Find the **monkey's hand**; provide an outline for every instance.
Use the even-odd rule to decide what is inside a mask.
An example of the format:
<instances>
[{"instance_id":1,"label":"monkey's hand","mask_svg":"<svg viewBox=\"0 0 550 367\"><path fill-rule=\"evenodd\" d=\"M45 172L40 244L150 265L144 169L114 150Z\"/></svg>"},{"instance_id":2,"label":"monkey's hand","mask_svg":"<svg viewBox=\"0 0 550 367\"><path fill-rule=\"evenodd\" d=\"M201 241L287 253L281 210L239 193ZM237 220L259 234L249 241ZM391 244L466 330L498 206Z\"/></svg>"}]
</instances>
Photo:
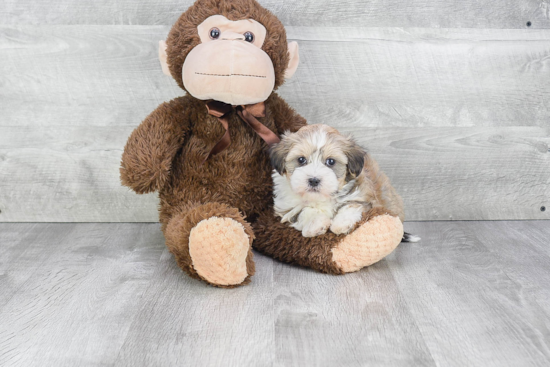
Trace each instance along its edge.
<instances>
[{"instance_id":1,"label":"monkey's hand","mask_svg":"<svg viewBox=\"0 0 550 367\"><path fill-rule=\"evenodd\" d=\"M163 187L169 175L172 162L183 141L188 128L188 119L185 113L186 99L182 97L162 104L145 119L132 133L128 140L123 153L120 171L120 175L122 184L129 187L139 194L156 191Z\"/></svg>"}]
</instances>

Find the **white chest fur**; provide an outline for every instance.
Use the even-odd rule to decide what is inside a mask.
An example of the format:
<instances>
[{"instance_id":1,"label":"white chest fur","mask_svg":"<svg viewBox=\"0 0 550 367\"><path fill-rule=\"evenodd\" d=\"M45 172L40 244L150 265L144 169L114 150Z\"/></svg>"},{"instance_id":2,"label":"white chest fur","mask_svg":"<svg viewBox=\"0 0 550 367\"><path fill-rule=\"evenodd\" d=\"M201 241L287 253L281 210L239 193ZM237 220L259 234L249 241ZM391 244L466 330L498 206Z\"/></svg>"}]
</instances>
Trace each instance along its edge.
<instances>
[{"instance_id":1,"label":"white chest fur","mask_svg":"<svg viewBox=\"0 0 550 367\"><path fill-rule=\"evenodd\" d=\"M274 184L274 204L275 215L280 216L283 223L289 222L292 227L301 231L304 236L310 237L324 233L330 225L331 232L338 234L349 232L355 223L361 219L363 206L357 203L360 199L360 193L355 188L355 180L350 181L339 191L329 196L325 196L314 193L296 194L287 178L274 171L272 176Z\"/></svg>"},{"instance_id":2,"label":"white chest fur","mask_svg":"<svg viewBox=\"0 0 550 367\"><path fill-rule=\"evenodd\" d=\"M338 196L332 197L323 197L317 194L311 194L297 195L292 189L289 182L285 177L274 171L272 175L274 184L274 195L275 213L282 218L282 222L293 222L295 217L305 208L314 208L321 212L332 219L336 213L336 209L339 205Z\"/></svg>"}]
</instances>

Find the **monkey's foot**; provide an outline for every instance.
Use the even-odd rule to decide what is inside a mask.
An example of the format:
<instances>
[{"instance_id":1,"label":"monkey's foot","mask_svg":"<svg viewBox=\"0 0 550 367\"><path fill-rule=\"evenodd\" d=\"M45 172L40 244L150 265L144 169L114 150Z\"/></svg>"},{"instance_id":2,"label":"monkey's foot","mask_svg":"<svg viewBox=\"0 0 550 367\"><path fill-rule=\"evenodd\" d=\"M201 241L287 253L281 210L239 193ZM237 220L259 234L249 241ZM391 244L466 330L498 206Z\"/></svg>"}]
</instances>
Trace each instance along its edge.
<instances>
[{"instance_id":1,"label":"monkey's foot","mask_svg":"<svg viewBox=\"0 0 550 367\"><path fill-rule=\"evenodd\" d=\"M200 204L190 203L179 208L180 212L174 215L169 221L165 229L166 245L173 254L180 268L192 277L201 279L215 286L229 288L249 283L251 277L255 271L255 266L251 247L254 236L252 229L238 210L222 203L211 202L206 204Z\"/></svg>"},{"instance_id":2,"label":"monkey's foot","mask_svg":"<svg viewBox=\"0 0 550 367\"><path fill-rule=\"evenodd\" d=\"M342 239L332 250L332 259L340 268L344 272L353 272L379 261L393 251L399 244L403 236L403 226L399 218L386 214L371 218Z\"/></svg>"},{"instance_id":3,"label":"monkey's foot","mask_svg":"<svg viewBox=\"0 0 550 367\"><path fill-rule=\"evenodd\" d=\"M230 218L211 217L200 222L191 230L189 240L189 251L193 267L200 277L213 284L221 286L234 286L243 283L248 276L246 260L250 249L250 239L246 232L242 224Z\"/></svg>"}]
</instances>

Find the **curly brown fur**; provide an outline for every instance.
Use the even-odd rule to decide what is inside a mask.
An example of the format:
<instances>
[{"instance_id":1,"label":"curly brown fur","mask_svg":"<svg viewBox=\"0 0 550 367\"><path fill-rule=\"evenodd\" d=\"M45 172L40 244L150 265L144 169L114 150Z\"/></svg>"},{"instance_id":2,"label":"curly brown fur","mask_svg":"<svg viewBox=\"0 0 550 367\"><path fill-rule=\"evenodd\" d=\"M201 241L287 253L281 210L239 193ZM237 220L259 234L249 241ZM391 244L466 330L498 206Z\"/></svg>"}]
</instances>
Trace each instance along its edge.
<instances>
[{"instance_id":1,"label":"curly brown fur","mask_svg":"<svg viewBox=\"0 0 550 367\"><path fill-rule=\"evenodd\" d=\"M186 108L189 103L184 99L180 98L161 105L145 119L141 125L131 134L123 152L120 172L122 184L131 188L138 194L142 194L159 190L165 184L169 174L174 156L180 148L187 130L190 111Z\"/></svg>"},{"instance_id":2,"label":"curly brown fur","mask_svg":"<svg viewBox=\"0 0 550 367\"><path fill-rule=\"evenodd\" d=\"M160 106L132 133L123 153L121 172L122 183L141 193L158 190L160 199L160 220L167 240L167 244L181 268L193 277L201 279L191 266L188 245L189 231L201 220L212 216L236 218L228 214L227 208L235 208L230 212L241 211L247 219L257 218L259 214L268 210L272 201L271 169L266 144L233 111L229 117L232 144L229 148L203 163L205 157L225 131L213 116L208 115L204 102L187 95L173 100ZM266 116L258 119L278 135L285 130L296 131L305 124L305 120L294 112L280 97L273 93L266 102ZM251 254L246 260L250 276L255 271ZM253 238L249 225L240 217L239 222L245 225L246 231ZM199 203L210 204L200 206Z\"/></svg>"},{"instance_id":3,"label":"curly brown fur","mask_svg":"<svg viewBox=\"0 0 550 367\"><path fill-rule=\"evenodd\" d=\"M204 102L189 96L185 96L172 101L186 106L186 111L191 120L183 134L184 138L173 157L170 171L165 183L159 190L161 223L166 223L178 208L190 202L218 202L227 204L240 210L248 217L256 217L269 206L272 199L271 169L265 143L233 112L229 115L231 142L230 147L203 163L205 157L225 131L213 116L207 115ZM305 124L305 120L293 112L275 93L266 102L266 116L259 119L262 123L276 133L289 128L295 131ZM283 127L276 126L276 121L284 121ZM169 115L164 120L170 120ZM140 126L136 131L142 131ZM138 150L135 155L141 155Z\"/></svg>"}]
</instances>

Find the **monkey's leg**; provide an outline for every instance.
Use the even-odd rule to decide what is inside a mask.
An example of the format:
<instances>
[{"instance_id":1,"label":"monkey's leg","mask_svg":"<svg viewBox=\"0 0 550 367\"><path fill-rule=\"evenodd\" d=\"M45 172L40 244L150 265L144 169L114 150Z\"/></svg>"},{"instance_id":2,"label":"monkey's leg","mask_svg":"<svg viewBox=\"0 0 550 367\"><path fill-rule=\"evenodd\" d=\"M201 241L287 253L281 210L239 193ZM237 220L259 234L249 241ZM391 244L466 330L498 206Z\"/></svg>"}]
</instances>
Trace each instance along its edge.
<instances>
[{"instance_id":1,"label":"monkey's leg","mask_svg":"<svg viewBox=\"0 0 550 367\"><path fill-rule=\"evenodd\" d=\"M327 273L340 274L356 271L382 259L394 250L401 241L403 234L403 227L399 218L387 213L381 209L375 208L365 214L352 232L346 235L336 235L331 232L315 237L307 238L302 236L301 232L284 224L269 211L262 214L254 225L254 231L256 238L254 245L255 249L283 262L293 263Z\"/></svg>"},{"instance_id":2,"label":"monkey's leg","mask_svg":"<svg viewBox=\"0 0 550 367\"><path fill-rule=\"evenodd\" d=\"M168 248L174 256L179 266L192 277L203 280L215 286L230 288L249 283L255 269L251 247L254 236L252 229L237 209L224 204L214 202L205 204L190 204L185 206L169 220L164 231Z\"/></svg>"}]
</instances>

